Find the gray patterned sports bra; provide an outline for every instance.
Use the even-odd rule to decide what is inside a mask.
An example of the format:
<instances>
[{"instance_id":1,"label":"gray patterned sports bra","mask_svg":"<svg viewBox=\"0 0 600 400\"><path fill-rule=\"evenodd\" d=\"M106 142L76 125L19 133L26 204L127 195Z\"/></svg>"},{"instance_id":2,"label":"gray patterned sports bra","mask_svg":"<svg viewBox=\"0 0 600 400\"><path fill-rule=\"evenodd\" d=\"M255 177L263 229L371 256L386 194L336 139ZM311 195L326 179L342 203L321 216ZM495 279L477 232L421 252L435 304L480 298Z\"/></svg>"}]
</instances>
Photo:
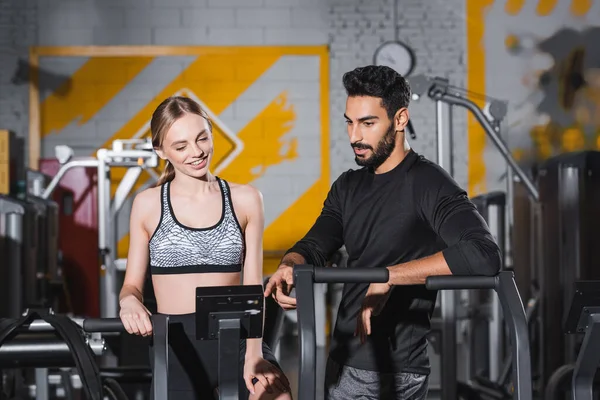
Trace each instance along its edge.
<instances>
[{"instance_id":1,"label":"gray patterned sports bra","mask_svg":"<svg viewBox=\"0 0 600 400\"><path fill-rule=\"evenodd\" d=\"M241 272L245 245L241 227L234 213L230 192L230 188L227 182L217 177L222 197L222 212L220 220L213 226L205 228L193 228L184 226L176 218L170 200L170 182L165 183L161 188L161 215L159 223L149 242L151 274L172 274L195 273L224 272Z\"/></svg>"}]
</instances>

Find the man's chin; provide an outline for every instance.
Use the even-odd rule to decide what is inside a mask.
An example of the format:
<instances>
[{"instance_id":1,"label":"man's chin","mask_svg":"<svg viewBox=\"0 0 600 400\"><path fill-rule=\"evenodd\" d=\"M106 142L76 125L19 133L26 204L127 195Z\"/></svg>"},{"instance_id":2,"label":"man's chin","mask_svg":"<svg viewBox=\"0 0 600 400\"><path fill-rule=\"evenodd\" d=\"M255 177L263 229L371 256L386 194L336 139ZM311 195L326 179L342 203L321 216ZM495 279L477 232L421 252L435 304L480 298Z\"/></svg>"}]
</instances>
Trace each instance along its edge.
<instances>
[{"instance_id":1,"label":"man's chin","mask_svg":"<svg viewBox=\"0 0 600 400\"><path fill-rule=\"evenodd\" d=\"M362 167L369 166L370 164L370 160L371 159L358 156L355 156L355 161L358 166Z\"/></svg>"}]
</instances>

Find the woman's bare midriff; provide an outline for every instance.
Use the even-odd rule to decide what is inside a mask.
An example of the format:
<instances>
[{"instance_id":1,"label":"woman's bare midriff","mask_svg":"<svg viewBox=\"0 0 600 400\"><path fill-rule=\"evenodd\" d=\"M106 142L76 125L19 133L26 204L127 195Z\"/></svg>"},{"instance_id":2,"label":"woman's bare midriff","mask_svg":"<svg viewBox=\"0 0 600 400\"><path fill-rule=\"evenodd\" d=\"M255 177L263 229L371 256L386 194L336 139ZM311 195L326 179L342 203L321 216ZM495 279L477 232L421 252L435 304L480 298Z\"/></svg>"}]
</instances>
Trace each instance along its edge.
<instances>
[{"instance_id":1,"label":"woman's bare midriff","mask_svg":"<svg viewBox=\"0 0 600 400\"><path fill-rule=\"evenodd\" d=\"M174 315L194 313L196 306L196 287L205 286L228 286L241 284L241 273L201 273L197 274L163 275L153 275L152 280L157 306L158 313Z\"/></svg>"}]
</instances>

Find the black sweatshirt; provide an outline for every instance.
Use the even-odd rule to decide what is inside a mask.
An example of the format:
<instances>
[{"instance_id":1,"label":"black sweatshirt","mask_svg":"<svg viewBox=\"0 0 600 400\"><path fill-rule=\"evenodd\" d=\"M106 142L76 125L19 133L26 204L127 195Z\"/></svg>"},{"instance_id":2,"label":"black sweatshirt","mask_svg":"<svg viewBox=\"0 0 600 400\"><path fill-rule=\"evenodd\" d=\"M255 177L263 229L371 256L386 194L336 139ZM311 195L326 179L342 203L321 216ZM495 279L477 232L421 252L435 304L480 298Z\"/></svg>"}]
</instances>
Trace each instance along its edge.
<instances>
[{"instance_id":1,"label":"black sweatshirt","mask_svg":"<svg viewBox=\"0 0 600 400\"><path fill-rule=\"evenodd\" d=\"M345 171L333 184L324 203L322 212L309 232L288 251L301 254L310 265L322 266L344 244L348 253L348 267L384 268L442 252L453 275L494 275L501 269L501 253L484 220L466 194L445 170L411 150L400 164L387 173L377 174L367 168ZM372 333L361 346L359 337L354 335L357 317L369 284L345 284L333 336L330 355L338 364L363 369L384 372L400 372L429 373L429 362L426 336L429 330L437 293L426 289L424 285L395 285L383 311L372 319Z\"/></svg>"}]
</instances>

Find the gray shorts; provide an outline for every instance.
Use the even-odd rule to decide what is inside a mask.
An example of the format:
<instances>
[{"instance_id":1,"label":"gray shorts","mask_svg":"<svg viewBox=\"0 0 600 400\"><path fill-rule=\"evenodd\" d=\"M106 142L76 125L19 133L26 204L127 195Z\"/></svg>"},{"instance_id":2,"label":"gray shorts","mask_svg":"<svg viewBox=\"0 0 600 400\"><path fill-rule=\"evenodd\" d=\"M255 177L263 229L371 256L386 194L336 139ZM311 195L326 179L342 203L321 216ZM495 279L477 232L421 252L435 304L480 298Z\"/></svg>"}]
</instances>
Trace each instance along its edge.
<instances>
[{"instance_id":1,"label":"gray shorts","mask_svg":"<svg viewBox=\"0 0 600 400\"><path fill-rule=\"evenodd\" d=\"M350 399L365 400L377 400L381 399L400 400L425 400L428 392L429 375L410 373L394 373L384 374L372 371L358 369L346 366L342 367L332 360L328 358L326 367L325 386L325 400L346 400Z\"/></svg>"}]
</instances>

